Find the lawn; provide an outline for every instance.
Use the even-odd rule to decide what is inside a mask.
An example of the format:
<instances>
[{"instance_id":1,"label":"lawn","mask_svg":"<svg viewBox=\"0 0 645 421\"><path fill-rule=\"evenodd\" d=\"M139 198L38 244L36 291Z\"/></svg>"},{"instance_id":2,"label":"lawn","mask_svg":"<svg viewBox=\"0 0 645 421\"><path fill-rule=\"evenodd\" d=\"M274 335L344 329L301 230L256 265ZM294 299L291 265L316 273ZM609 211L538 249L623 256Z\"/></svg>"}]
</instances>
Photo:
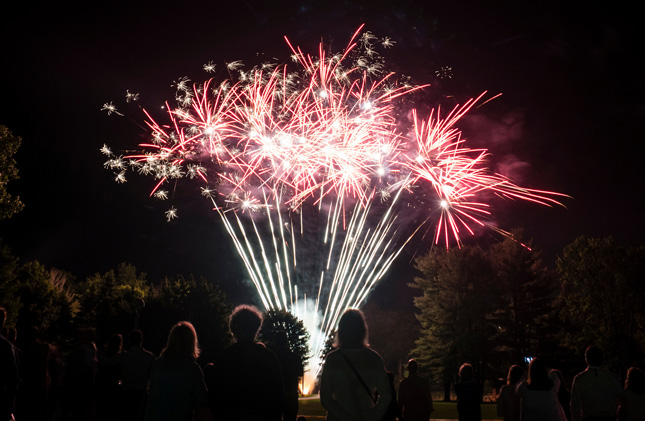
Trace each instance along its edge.
<instances>
[{"instance_id":1,"label":"lawn","mask_svg":"<svg viewBox=\"0 0 645 421\"><path fill-rule=\"evenodd\" d=\"M318 420L324 419L326 412L322 407L318 398L300 400L300 406L299 415L307 416L307 421ZM456 402L434 402L434 406L435 410L432 414L431 419L458 419L458 415L456 407ZM485 420L497 420L501 419L496 415L496 404L484 403L486 404L482 404L482 418Z\"/></svg>"}]
</instances>

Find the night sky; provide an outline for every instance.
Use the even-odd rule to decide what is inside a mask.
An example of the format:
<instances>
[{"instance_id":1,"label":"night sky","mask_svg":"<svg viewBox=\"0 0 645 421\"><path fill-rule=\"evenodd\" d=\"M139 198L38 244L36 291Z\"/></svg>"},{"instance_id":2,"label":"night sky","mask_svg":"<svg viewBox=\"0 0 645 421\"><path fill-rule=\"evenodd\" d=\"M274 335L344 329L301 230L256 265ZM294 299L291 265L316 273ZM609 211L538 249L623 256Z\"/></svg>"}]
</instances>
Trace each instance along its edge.
<instances>
[{"instance_id":1,"label":"night sky","mask_svg":"<svg viewBox=\"0 0 645 421\"><path fill-rule=\"evenodd\" d=\"M459 126L470 143L491 149L491 166L524 186L563 192L573 197L562 201L567 208L551 208L508 201L495 203L494 223L506 229L522 225L551 268L563 247L581 235L600 237L612 235L622 244L641 244L643 232L643 144L645 140L645 90L641 62L643 47L635 10L620 9L614 4L575 6L546 1L527 6L517 2L437 2L412 0L395 2L317 1L146 2L120 1L88 2L82 6L51 2L42 6L21 2L2 17L2 85L0 122L23 139L17 158L21 180L9 184L10 193L19 195L26 208L21 213L0 222L0 235L22 261L37 260L47 266L67 270L79 278L116 267L121 262L130 262L154 280L164 275L192 273L218 282L238 302L254 294L217 216L197 193L179 189L172 200L182 217L166 224L164 213L169 204L147 198L154 181L131 174L126 184L115 184L112 172L105 170L99 149L105 142L115 151L135 146L144 136L142 111L125 105L125 90L140 93L142 107L151 108L173 98L172 81L186 75L196 82L210 77L201 67L211 60L222 68L225 62L240 59L252 66L274 57L285 63L290 56L283 35L312 54L322 38L337 52L361 24L380 37L389 36L397 43L386 55L388 66L420 83L430 83L427 107L456 104L484 92L503 95L471 113ZM406 250L380 288L391 292L408 282L410 257L417 250ZM109 116L99 109L111 100L127 117ZM438 78L435 72L448 65L453 78ZM478 237L465 243L484 241Z\"/></svg>"}]
</instances>

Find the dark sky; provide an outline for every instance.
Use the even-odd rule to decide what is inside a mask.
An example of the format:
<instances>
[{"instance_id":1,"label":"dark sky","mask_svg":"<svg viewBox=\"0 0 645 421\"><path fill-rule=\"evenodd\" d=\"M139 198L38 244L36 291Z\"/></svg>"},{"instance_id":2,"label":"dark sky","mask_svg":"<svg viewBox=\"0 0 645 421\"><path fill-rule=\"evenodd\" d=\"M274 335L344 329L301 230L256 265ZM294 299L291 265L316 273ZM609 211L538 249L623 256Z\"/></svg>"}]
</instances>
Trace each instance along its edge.
<instances>
[{"instance_id":1,"label":"dark sky","mask_svg":"<svg viewBox=\"0 0 645 421\"><path fill-rule=\"evenodd\" d=\"M201 198L179 191L173 201L182 206L182 217L168 224L163 215L168 206L148 198L152 180L131 176L125 185L114 184L112 173L103 169L104 158L98 150L105 143L116 149L135 146L142 136L143 114L132 107L126 117L109 116L99 110L106 101L122 106L126 89L140 93L144 104L158 104L173 97L171 82L186 74L196 81L209 77L200 67L211 60L219 65L237 58L254 65L274 56L285 62L289 53L283 35L313 53L321 37L340 50L361 23L378 36L389 36L398 43L386 56L389 66L421 83L432 83L426 107L436 106L450 94L462 101L486 91L503 96L472 112L459 126L471 143L491 149L493 168L513 175L519 185L562 192L574 197L564 201L567 209L536 206L513 202L496 203L494 222L507 229L522 225L551 266L563 247L579 236L613 236L626 245L643 243L643 152L645 114L643 70L640 64L643 48L634 10L621 9L614 3L574 5L548 1L527 6L517 2L438 2L413 0L392 2L320 1L141 2L123 1L88 2L82 6L50 2L43 6L22 2L2 17L2 88L0 122L23 139L17 158L21 179L8 185L11 192L20 196L26 208L11 219L0 221L0 236L23 261L37 259L47 266L65 269L80 277L114 268L122 261L130 262L154 279L166 274L192 273L216 280L231 294L254 294L251 289L240 288L244 274L216 217ZM396 282L404 283L411 250L406 251L385 282L387 291L397 290ZM452 68L452 79L437 79L435 72L446 65Z\"/></svg>"}]
</instances>

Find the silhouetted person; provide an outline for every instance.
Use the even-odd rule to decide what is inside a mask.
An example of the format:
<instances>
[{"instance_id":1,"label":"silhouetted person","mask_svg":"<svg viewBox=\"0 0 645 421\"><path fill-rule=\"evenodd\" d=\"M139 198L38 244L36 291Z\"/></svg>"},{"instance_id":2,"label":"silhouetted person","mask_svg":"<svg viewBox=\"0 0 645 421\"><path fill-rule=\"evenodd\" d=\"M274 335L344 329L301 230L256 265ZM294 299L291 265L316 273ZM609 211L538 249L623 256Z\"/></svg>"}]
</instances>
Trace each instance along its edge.
<instances>
[{"instance_id":1,"label":"silhouetted person","mask_svg":"<svg viewBox=\"0 0 645 421\"><path fill-rule=\"evenodd\" d=\"M459 421L481 421L481 404L483 396L483 390L480 384L474 381L474 372L472 366L466 363L461 366L459 370L459 375L460 381L453 387L457 396L457 408L459 416Z\"/></svg>"},{"instance_id":2,"label":"silhouetted person","mask_svg":"<svg viewBox=\"0 0 645 421\"><path fill-rule=\"evenodd\" d=\"M36 326L25 330L20 341L20 371L21 383L18 396L16 410L20 419L39 420L45 420L55 402L51 402L50 392L57 386L55 377L50 374L51 361L57 353L53 346L41 340L39 330Z\"/></svg>"},{"instance_id":3,"label":"silhouetted person","mask_svg":"<svg viewBox=\"0 0 645 421\"><path fill-rule=\"evenodd\" d=\"M0 416L2 421L9 420L14 412L15 401L18 391L18 367L14 345L6 339L4 335L0 334ZM7 315L6 310L0 306L0 328L4 328Z\"/></svg>"},{"instance_id":4,"label":"silhouetted person","mask_svg":"<svg viewBox=\"0 0 645 421\"><path fill-rule=\"evenodd\" d=\"M602 421L616 419L617 401L622 392L618 377L602 368L603 360L602 350L591 345L584 353L588 368L574 377L571 392L571 417L572 421L587 420Z\"/></svg>"},{"instance_id":5,"label":"silhouetted person","mask_svg":"<svg viewBox=\"0 0 645 421\"><path fill-rule=\"evenodd\" d=\"M78 343L71 351L67 357L65 363L64 397L63 408L66 414L67 419L75 421L90 421L95 419L96 406L95 403L95 384L97 369L97 350L94 341L95 334L93 329L89 328L81 328L77 330L77 337Z\"/></svg>"},{"instance_id":6,"label":"silhouetted person","mask_svg":"<svg viewBox=\"0 0 645 421\"><path fill-rule=\"evenodd\" d=\"M99 419L104 420L113 420L120 419L118 409L120 401L120 390L119 386L121 370L121 363L120 359L123 343L123 337L119 334L112 334L109 339L105 350L98 351L97 376L97 414Z\"/></svg>"},{"instance_id":7,"label":"silhouetted person","mask_svg":"<svg viewBox=\"0 0 645 421\"><path fill-rule=\"evenodd\" d=\"M564 413L558 399L558 392L560 385L560 381L555 373L549 373L546 366L542 360L535 358L530 362L528 373L528 379L517 386L517 392L521 399L521 417L522 421L565 421Z\"/></svg>"},{"instance_id":8,"label":"silhouetted person","mask_svg":"<svg viewBox=\"0 0 645 421\"><path fill-rule=\"evenodd\" d=\"M566 386L563 374L558 370L554 369L550 371L557 376L560 382L560 386L558 392L558 399L567 420L571 419L570 403L571 397L571 393L568 387Z\"/></svg>"},{"instance_id":9,"label":"silhouetted person","mask_svg":"<svg viewBox=\"0 0 645 421\"><path fill-rule=\"evenodd\" d=\"M135 421L142 419L146 393L152 365L154 358L153 354L143 348L143 336L141 330L133 330L128 334L127 341L129 346L127 350L121 354L121 385L122 407L122 419L126 421Z\"/></svg>"},{"instance_id":10,"label":"silhouetted person","mask_svg":"<svg viewBox=\"0 0 645 421\"><path fill-rule=\"evenodd\" d=\"M427 379L421 377L417 375L418 367L416 360L410 359L407 365L408 377L401 381L399 388L398 403L402 417L406 421L428 421L433 410L433 403L431 394L430 385Z\"/></svg>"},{"instance_id":11,"label":"silhouetted person","mask_svg":"<svg viewBox=\"0 0 645 421\"><path fill-rule=\"evenodd\" d=\"M285 331L277 331L275 335L275 349L273 349L280 364L285 394L284 398L283 421L296 421L299 407L298 396L299 398L299 382L304 374L304 368L299 356L290 350L288 338Z\"/></svg>"},{"instance_id":12,"label":"silhouetted person","mask_svg":"<svg viewBox=\"0 0 645 421\"><path fill-rule=\"evenodd\" d=\"M49 359L49 373L50 383L48 399L48 409L47 420L58 420L60 417L60 408L63 391L64 374L65 372L63 359L59 348L55 344L51 344Z\"/></svg>"},{"instance_id":13,"label":"silhouetted person","mask_svg":"<svg viewBox=\"0 0 645 421\"><path fill-rule=\"evenodd\" d=\"M641 369L637 367L632 367L628 370L625 383L624 392L620 398L619 417L619 421L640 421L645 420L645 375Z\"/></svg>"},{"instance_id":14,"label":"silhouetted person","mask_svg":"<svg viewBox=\"0 0 645 421\"><path fill-rule=\"evenodd\" d=\"M524 375L524 369L518 365L512 365L508 372L506 384L502 386L496 399L497 411L497 415L503 418L504 421L521 421L521 403L519 395L517 394L516 387Z\"/></svg>"},{"instance_id":15,"label":"silhouetted person","mask_svg":"<svg viewBox=\"0 0 645 421\"><path fill-rule=\"evenodd\" d=\"M200 351L196 332L192 324L186 321L182 321L173 326L169 335L167 345L162 351L160 357L152 363L145 417L146 421L192 421L194 416L199 417L207 417L207 392L202 371L196 361Z\"/></svg>"},{"instance_id":16,"label":"silhouetted person","mask_svg":"<svg viewBox=\"0 0 645 421\"><path fill-rule=\"evenodd\" d=\"M338 324L337 337L337 349L328 354L324 363L321 376L320 397L322 406L327 410L327 421L350 420L380 420L385 414L392 399L391 389L383 361L380 355L368 347L368 328L362 312L357 309L348 309L343 314Z\"/></svg>"},{"instance_id":17,"label":"silhouetted person","mask_svg":"<svg viewBox=\"0 0 645 421\"><path fill-rule=\"evenodd\" d=\"M280 365L275 354L263 345L255 341L263 320L262 315L254 306L242 305L235 308L230 317L229 326L235 342L216 356L213 363L206 366L206 376L211 410L216 420L282 420L284 389ZM248 397L251 392L252 398Z\"/></svg>"}]
</instances>

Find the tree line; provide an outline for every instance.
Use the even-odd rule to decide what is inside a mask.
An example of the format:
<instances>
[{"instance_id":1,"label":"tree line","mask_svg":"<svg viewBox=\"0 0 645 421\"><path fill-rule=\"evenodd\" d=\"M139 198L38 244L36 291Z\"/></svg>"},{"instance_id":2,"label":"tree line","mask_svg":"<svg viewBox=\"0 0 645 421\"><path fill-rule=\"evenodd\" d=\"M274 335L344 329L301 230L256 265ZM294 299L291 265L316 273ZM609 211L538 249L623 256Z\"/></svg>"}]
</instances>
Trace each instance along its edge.
<instances>
[{"instance_id":1,"label":"tree line","mask_svg":"<svg viewBox=\"0 0 645 421\"><path fill-rule=\"evenodd\" d=\"M228 345L228 333L227 318L231 307L226 301L224 293L215 285L205 279L179 275L166 277L157 282L150 281L131 264L123 263L103 274L97 273L82 280L77 280L70 274L53 268L49 270L36 261L21 264L6 245L0 244L0 302L8 311L7 326L16 326L18 334L36 326L44 340L62 344L73 339L79 329L95 329L97 341L105 341L114 333L126 333L137 327L145 333L147 347L158 352L162 348L170 327L179 320L191 320L200 332L200 341L205 350L219 350Z\"/></svg>"},{"instance_id":2,"label":"tree line","mask_svg":"<svg viewBox=\"0 0 645 421\"><path fill-rule=\"evenodd\" d=\"M131 264L121 262L116 269L92 275L83 280L77 280L70 274L54 268L48 269L36 261L21 264L8 247L0 242L0 303L8 312L7 326L17 327L18 336L36 326L43 340L64 346L74 341L78 330L89 329L94 331L99 346L107 341L111 335L118 333L125 334L136 327L144 333L146 347L157 353L163 348L170 328L180 320L190 320L198 332L203 361L210 361L215 354L229 345L231 340L228 327L228 318L232 307L219 287L206 279L180 275L165 277L156 282L149 280ZM286 311L272 310L264 313L265 322L259 336L268 346L272 345L276 330L285 330L292 348L306 364L308 357L307 343L309 335L302 322Z\"/></svg>"},{"instance_id":3,"label":"tree line","mask_svg":"<svg viewBox=\"0 0 645 421\"><path fill-rule=\"evenodd\" d=\"M419 291L414 300L421 332L411 353L435 383L443 385L444 399L448 399L460 365L467 362L473 365L481 380L491 384L504 375L512 364L524 364L531 358L539 356L572 375L582 367L582 352L589 344L597 345L605 351L610 368L618 374L624 375L628 367L645 363L645 318L644 247L628 247L617 244L611 237L601 239L580 237L566 247L558 258L556 271L548 270L543 264L539 253L530 242L523 243L521 230L516 230L513 236L485 247L473 245L448 250L435 248L415 261L418 274L409 285Z\"/></svg>"}]
</instances>

